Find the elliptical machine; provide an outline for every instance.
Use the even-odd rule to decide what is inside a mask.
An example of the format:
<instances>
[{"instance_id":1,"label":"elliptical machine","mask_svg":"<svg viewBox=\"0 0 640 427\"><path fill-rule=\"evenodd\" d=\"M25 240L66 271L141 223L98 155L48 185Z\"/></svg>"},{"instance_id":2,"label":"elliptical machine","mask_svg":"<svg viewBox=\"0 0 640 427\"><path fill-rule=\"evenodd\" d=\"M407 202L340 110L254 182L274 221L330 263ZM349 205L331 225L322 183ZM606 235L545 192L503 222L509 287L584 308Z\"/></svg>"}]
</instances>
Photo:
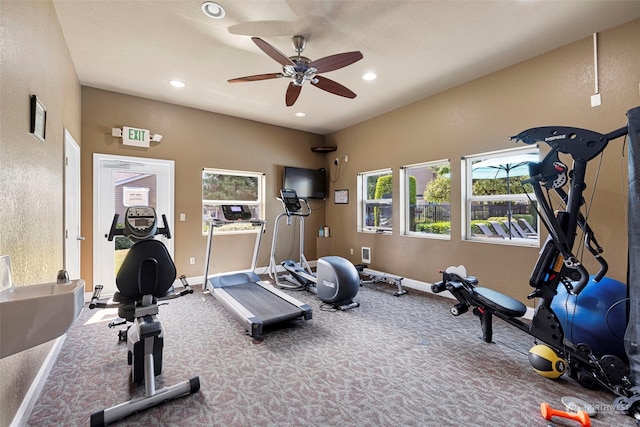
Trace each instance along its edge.
<instances>
[{"instance_id":1,"label":"elliptical machine","mask_svg":"<svg viewBox=\"0 0 640 427\"><path fill-rule=\"evenodd\" d=\"M528 310L522 302L489 288L478 286L478 279L467 275L463 266L448 268L442 272L442 280L432 285L434 294L448 290L459 302L449 309L454 316L459 316L472 308L472 312L479 317L484 341L492 342L492 316L497 317L529 334L552 349L562 361L559 375L568 365L571 375L582 385L588 388L602 387L618 396L615 401L616 408L633 417L640 416L640 387L634 386L624 348L623 338L608 325L603 327L604 333L600 335L592 330L586 333L590 343L583 342L573 334L576 324L587 319L568 316L568 310L578 308L577 296L597 292L597 288L612 286L620 282L605 278L608 266L602 255L603 250L597 242L594 233L580 209L584 202L585 179L587 163L603 152L609 141L629 134L632 143L638 144L640 107L628 111L629 125L607 134L602 134L584 129L567 127L543 127L526 130L511 138L526 144L547 143L552 149L541 162L529 164L530 178L524 182L532 185L539 205L540 217L549 234L530 277L530 284L534 289L528 298L540 298L530 324L520 319ZM626 323L627 297L621 283L612 304L604 304L597 294L588 297L598 301L602 323L608 322L613 309L623 310L622 317ZM593 255L600 265L599 271L591 277L575 253L580 253L574 247L578 228L582 230L584 247ZM622 354L598 354L593 351L597 341L614 340L615 347L622 348ZM566 206L555 214L548 195L550 191L554 192ZM568 154L573 158L572 170L559 160L558 152ZM530 362L538 357L533 348L529 355ZM569 191L563 188L569 182Z\"/></svg>"},{"instance_id":2,"label":"elliptical machine","mask_svg":"<svg viewBox=\"0 0 640 427\"><path fill-rule=\"evenodd\" d=\"M328 256L318 258L315 275L303 253L304 247L304 218L311 214L311 208L305 199L298 198L296 191L291 189L281 189L279 200L283 203L284 212L276 217L274 228L269 267L269 276L274 280L277 287L285 289L302 290L307 290L316 294L320 300L336 309L345 310L358 307L360 303L353 301L359 290L360 284L359 273L354 265L344 258L336 256ZM281 278L277 273L276 250L280 219L287 217L287 225L291 225L293 218L297 218L299 225L299 262L290 259L283 261L281 265L288 273ZM288 282L284 283L282 279Z\"/></svg>"},{"instance_id":3,"label":"elliptical machine","mask_svg":"<svg viewBox=\"0 0 640 427\"><path fill-rule=\"evenodd\" d=\"M128 364L132 366L131 377L134 384L144 381L145 395L97 412L91 415L90 423L92 427L102 426L170 400L197 392L200 387L199 377L195 377L177 384L159 389L155 389L155 376L160 375L162 368L162 352L164 339L161 324L157 317L159 300L182 296L193 292L182 275L181 279L186 289L176 295L172 285L176 277L175 265L165 245L152 237L159 234L171 238L165 215L162 215L164 226L159 228L155 210L148 206L136 206L127 208L123 229L117 228L119 214L115 214L108 237L111 242L115 235L123 235L129 238L134 244L129 250L116 276L116 284L118 289L113 298L113 304L98 302L102 288L101 284L96 286L89 307L95 308L118 307L118 315L125 320L119 323L111 323L110 327L127 322L133 322L126 332L128 355ZM120 332L119 336L122 340L125 336Z\"/></svg>"}]
</instances>

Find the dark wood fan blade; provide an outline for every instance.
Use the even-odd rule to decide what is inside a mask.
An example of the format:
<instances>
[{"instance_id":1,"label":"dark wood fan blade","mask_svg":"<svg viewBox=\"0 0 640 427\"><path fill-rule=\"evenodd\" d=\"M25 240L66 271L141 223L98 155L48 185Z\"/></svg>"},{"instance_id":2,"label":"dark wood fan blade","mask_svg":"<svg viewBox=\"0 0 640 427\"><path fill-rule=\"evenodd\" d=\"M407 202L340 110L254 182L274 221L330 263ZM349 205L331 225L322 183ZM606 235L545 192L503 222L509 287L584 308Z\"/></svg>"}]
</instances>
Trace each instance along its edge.
<instances>
[{"instance_id":1,"label":"dark wood fan blade","mask_svg":"<svg viewBox=\"0 0 640 427\"><path fill-rule=\"evenodd\" d=\"M267 74L264 74L248 76L231 79L228 80L229 83L246 82L264 80L278 78L283 77L283 74L279 73L271 73Z\"/></svg>"},{"instance_id":2,"label":"dark wood fan blade","mask_svg":"<svg viewBox=\"0 0 640 427\"><path fill-rule=\"evenodd\" d=\"M344 86L334 81L324 77L320 76L315 76L315 79L317 79L317 82L311 81L311 84L330 93L352 99L358 96L353 92Z\"/></svg>"},{"instance_id":3,"label":"dark wood fan blade","mask_svg":"<svg viewBox=\"0 0 640 427\"><path fill-rule=\"evenodd\" d=\"M336 70L354 63L363 58L363 54L357 50L353 52L349 52L327 56L311 62L308 66L316 68L317 73L322 73Z\"/></svg>"},{"instance_id":4,"label":"dark wood fan blade","mask_svg":"<svg viewBox=\"0 0 640 427\"><path fill-rule=\"evenodd\" d=\"M291 82L288 87L287 89L285 98L286 106L291 106L295 103L298 98L300 94L301 90L302 87Z\"/></svg>"},{"instance_id":5,"label":"dark wood fan blade","mask_svg":"<svg viewBox=\"0 0 640 427\"><path fill-rule=\"evenodd\" d=\"M273 46L267 42L257 37L252 37L251 40L263 51L270 57L282 65L291 65L295 66L295 63L291 60L283 53Z\"/></svg>"}]
</instances>

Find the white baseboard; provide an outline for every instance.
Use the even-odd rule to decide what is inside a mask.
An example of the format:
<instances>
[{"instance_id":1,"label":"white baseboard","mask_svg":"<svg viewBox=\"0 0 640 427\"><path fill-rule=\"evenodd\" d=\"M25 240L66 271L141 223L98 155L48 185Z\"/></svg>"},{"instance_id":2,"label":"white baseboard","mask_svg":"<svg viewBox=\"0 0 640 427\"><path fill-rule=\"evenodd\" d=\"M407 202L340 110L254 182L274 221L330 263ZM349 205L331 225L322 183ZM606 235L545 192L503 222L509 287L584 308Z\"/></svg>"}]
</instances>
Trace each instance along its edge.
<instances>
[{"instance_id":1,"label":"white baseboard","mask_svg":"<svg viewBox=\"0 0 640 427\"><path fill-rule=\"evenodd\" d=\"M66 334L64 334L56 339L45 360L28 390L9 427L22 427L26 425L37 400L45 384L51 370L66 338Z\"/></svg>"}]
</instances>

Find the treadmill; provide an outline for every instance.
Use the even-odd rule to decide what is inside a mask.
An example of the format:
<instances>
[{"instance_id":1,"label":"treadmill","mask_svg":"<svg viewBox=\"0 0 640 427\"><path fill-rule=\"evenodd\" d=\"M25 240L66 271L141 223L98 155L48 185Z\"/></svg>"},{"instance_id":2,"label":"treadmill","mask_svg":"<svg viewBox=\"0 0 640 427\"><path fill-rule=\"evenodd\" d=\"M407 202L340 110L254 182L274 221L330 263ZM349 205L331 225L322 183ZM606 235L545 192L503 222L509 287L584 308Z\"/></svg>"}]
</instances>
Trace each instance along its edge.
<instances>
[{"instance_id":1,"label":"treadmill","mask_svg":"<svg viewBox=\"0 0 640 427\"><path fill-rule=\"evenodd\" d=\"M307 304L299 301L271 285L267 282L261 281L255 271L261 239L264 231L265 221L252 218L251 212L248 206L238 205L222 205L224 219L211 218L205 260L204 280L203 291L209 290L214 297L243 325L247 333L254 338L262 335L263 327L300 318L307 320L312 319L312 308ZM230 223L247 223L259 228L256 239L250 271L208 276L214 229Z\"/></svg>"}]
</instances>

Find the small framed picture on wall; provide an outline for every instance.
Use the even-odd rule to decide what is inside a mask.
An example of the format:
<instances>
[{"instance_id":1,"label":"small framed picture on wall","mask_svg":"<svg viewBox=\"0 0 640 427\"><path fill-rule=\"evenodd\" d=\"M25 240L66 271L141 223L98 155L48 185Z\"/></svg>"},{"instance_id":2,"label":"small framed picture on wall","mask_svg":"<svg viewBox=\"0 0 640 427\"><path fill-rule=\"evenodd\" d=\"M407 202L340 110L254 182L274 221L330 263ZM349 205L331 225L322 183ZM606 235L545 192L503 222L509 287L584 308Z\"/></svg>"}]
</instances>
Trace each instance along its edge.
<instances>
[{"instance_id":1,"label":"small framed picture on wall","mask_svg":"<svg viewBox=\"0 0 640 427\"><path fill-rule=\"evenodd\" d=\"M334 193L334 203L337 204L348 204L349 202L349 190L345 189L341 189L343 190L335 190Z\"/></svg>"},{"instance_id":2,"label":"small framed picture on wall","mask_svg":"<svg viewBox=\"0 0 640 427\"><path fill-rule=\"evenodd\" d=\"M47 111L44 105L37 97L36 95L32 95L30 109L31 113L30 124L30 131L36 138L42 142L46 142L46 115Z\"/></svg>"}]
</instances>

